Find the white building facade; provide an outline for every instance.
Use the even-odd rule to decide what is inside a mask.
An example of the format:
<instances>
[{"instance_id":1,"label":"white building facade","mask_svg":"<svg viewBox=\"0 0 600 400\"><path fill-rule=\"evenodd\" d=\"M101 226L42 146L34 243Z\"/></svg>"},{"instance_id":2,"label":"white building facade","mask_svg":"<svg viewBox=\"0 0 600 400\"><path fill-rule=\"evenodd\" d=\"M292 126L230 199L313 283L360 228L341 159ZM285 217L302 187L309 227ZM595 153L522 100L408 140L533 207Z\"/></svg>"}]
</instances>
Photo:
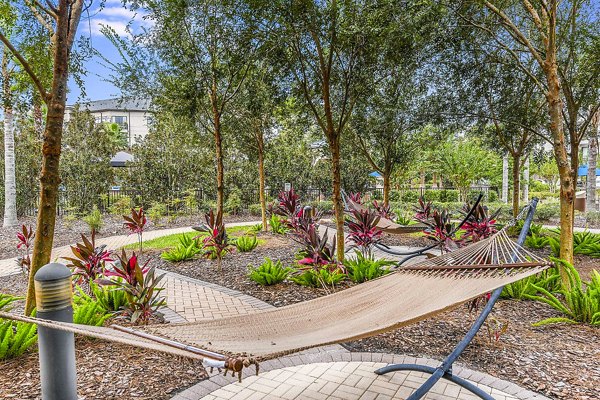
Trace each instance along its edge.
<instances>
[{"instance_id":1,"label":"white building facade","mask_svg":"<svg viewBox=\"0 0 600 400\"><path fill-rule=\"evenodd\" d=\"M152 121L152 114L150 110L150 101L146 99L122 99L112 99L92 101L80 104L81 110L88 110L95 118L97 123L116 123L120 126L121 130L127 138L128 145L131 146L147 135L149 131L149 126ZM65 118L68 121L69 116L74 106L67 106Z\"/></svg>"}]
</instances>

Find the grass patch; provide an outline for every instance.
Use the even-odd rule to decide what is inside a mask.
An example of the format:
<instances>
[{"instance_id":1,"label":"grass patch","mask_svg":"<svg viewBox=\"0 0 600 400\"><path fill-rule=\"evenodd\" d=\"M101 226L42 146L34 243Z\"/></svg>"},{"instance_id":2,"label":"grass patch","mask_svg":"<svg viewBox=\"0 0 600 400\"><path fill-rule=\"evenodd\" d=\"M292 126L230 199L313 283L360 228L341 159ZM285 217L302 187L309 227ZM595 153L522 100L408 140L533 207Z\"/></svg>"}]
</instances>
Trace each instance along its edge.
<instances>
[{"instance_id":1,"label":"grass patch","mask_svg":"<svg viewBox=\"0 0 600 400\"><path fill-rule=\"evenodd\" d=\"M206 233L195 232L191 232L169 235L145 241L143 241L143 249L152 250L165 250L173 248L179 244L179 236L184 235L191 239L199 235L202 237L206 236ZM243 236L249 230L249 226L234 226L236 227L227 228L228 235L233 238ZM134 243L122 247L125 249L130 249L134 250L138 249L138 243ZM258 239L258 245L264 244L264 239Z\"/></svg>"}]
</instances>

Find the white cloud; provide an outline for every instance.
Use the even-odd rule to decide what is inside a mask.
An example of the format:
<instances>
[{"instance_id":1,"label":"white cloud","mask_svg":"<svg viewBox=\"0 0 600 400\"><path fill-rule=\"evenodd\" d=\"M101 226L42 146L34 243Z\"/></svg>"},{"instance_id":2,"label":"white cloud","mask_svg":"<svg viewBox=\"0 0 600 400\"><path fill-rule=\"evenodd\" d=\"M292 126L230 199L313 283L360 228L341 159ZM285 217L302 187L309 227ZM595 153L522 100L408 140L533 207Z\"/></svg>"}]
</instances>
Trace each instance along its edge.
<instances>
[{"instance_id":1,"label":"white cloud","mask_svg":"<svg viewBox=\"0 0 600 400\"><path fill-rule=\"evenodd\" d=\"M109 26L114 29L117 34L124 36L129 35L128 28L135 33L142 27L150 27L152 22L143 18L145 14L142 12L135 12L122 6L119 0L108 0L104 8L97 10L97 13L90 19L91 31L91 35L102 35L101 30L102 26Z\"/></svg>"}]
</instances>

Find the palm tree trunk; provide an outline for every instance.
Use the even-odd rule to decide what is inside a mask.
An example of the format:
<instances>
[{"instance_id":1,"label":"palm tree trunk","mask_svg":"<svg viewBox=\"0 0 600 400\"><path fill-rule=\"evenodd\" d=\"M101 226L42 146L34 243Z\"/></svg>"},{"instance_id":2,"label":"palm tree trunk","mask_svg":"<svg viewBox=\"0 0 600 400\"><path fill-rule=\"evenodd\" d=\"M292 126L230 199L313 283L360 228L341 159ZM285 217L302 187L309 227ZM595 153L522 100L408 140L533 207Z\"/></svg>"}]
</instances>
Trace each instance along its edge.
<instances>
[{"instance_id":1,"label":"palm tree trunk","mask_svg":"<svg viewBox=\"0 0 600 400\"><path fill-rule=\"evenodd\" d=\"M10 86L10 75L8 69L8 64L9 60L8 49L4 47L2 63L3 91L4 133L4 153L5 181L4 185L5 195L4 214L3 227L16 226L18 223L16 205L16 181L15 158L14 131L14 120L12 104L12 98Z\"/></svg>"},{"instance_id":2,"label":"palm tree trunk","mask_svg":"<svg viewBox=\"0 0 600 400\"><path fill-rule=\"evenodd\" d=\"M592 119L591 124L589 138L588 167L586 190L586 211L596 211L596 175L598 151L598 128L600 124L600 111L597 111Z\"/></svg>"}]
</instances>

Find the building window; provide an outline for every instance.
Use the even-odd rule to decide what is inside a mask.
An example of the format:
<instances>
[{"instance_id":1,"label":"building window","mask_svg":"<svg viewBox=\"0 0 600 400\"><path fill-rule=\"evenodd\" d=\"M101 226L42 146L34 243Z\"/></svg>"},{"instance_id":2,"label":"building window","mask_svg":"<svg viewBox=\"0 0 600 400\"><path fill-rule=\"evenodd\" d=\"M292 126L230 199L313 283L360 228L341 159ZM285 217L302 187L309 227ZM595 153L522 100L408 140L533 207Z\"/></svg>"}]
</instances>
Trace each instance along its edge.
<instances>
[{"instance_id":1,"label":"building window","mask_svg":"<svg viewBox=\"0 0 600 400\"><path fill-rule=\"evenodd\" d=\"M115 116L111 117L111 122L116 123L120 126L122 130L128 130L127 121L127 117L125 116Z\"/></svg>"}]
</instances>

